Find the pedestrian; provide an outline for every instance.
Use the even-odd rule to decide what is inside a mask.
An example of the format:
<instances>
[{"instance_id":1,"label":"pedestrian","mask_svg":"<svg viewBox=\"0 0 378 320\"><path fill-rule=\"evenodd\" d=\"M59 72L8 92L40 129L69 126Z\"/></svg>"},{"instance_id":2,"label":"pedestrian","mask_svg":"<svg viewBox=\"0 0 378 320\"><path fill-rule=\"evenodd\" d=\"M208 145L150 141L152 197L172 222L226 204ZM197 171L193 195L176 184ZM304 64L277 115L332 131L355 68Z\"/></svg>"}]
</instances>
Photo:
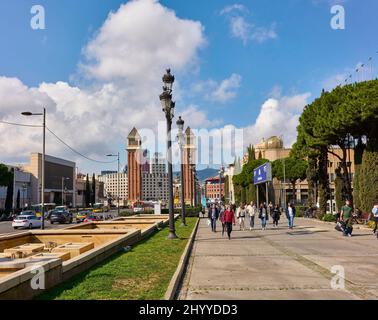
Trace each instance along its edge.
<instances>
[{"instance_id":1,"label":"pedestrian","mask_svg":"<svg viewBox=\"0 0 378 320\"><path fill-rule=\"evenodd\" d=\"M239 208L238 215L238 220L240 228L240 231L245 231L245 222L246 212L246 208L244 204L241 204Z\"/></svg>"},{"instance_id":2,"label":"pedestrian","mask_svg":"<svg viewBox=\"0 0 378 320\"><path fill-rule=\"evenodd\" d=\"M288 207L287 213L289 229L293 229L294 225L295 209L294 205L291 202Z\"/></svg>"},{"instance_id":3,"label":"pedestrian","mask_svg":"<svg viewBox=\"0 0 378 320\"><path fill-rule=\"evenodd\" d=\"M209 218L211 225L212 232L216 232L216 223L219 217L219 211L215 204L213 204L209 211Z\"/></svg>"},{"instance_id":4,"label":"pedestrian","mask_svg":"<svg viewBox=\"0 0 378 320\"><path fill-rule=\"evenodd\" d=\"M260 204L259 213L259 218L261 221L261 226L262 230L266 230L266 226L267 222L268 214L266 206L263 205L265 204Z\"/></svg>"},{"instance_id":5,"label":"pedestrian","mask_svg":"<svg viewBox=\"0 0 378 320\"><path fill-rule=\"evenodd\" d=\"M230 240L231 240L232 226L235 225L235 216L234 212L230 206L227 206L227 208L224 214L223 219L224 222L226 227L228 238Z\"/></svg>"},{"instance_id":6,"label":"pedestrian","mask_svg":"<svg viewBox=\"0 0 378 320\"><path fill-rule=\"evenodd\" d=\"M255 223L255 217L257 212L257 208L253 201L247 206L247 211L249 216L250 228L251 231L254 227Z\"/></svg>"},{"instance_id":7,"label":"pedestrian","mask_svg":"<svg viewBox=\"0 0 378 320\"><path fill-rule=\"evenodd\" d=\"M374 223L375 221L375 226L373 232L375 234L377 234L377 237L378 238L378 233L377 233L378 225L378 203L376 203L373 208L372 210L373 218Z\"/></svg>"},{"instance_id":8,"label":"pedestrian","mask_svg":"<svg viewBox=\"0 0 378 320\"><path fill-rule=\"evenodd\" d=\"M341 214L341 219L344 223L345 226L343 234L345 236L351 237L352 236L353 226L352 218L353 209L349 200L346 200L345 204L341 209L341 211L340 216Z\"/></svg>"},{"instance_id":9,"label":"pedestrian","mask_svg":"<svg viewBox=\"0 0 378 320\"><path fill-rule=\"evenodd\" d=\"M223 238L224 234L226 227L224 220L224 216L226 208L222 205L221 208L219 216L219 221L221 222L222 226L222 236Z\"/></svg>"},{"instance_id":10,"label":"pedestrian","mask_svg":"<svg viewBox=\"0 0 378 320\"><path fill-rule=\"evenodd\" d=\"M278 227L279 219L280 221L281 212L278 205L275 205L273 209L272 215L273 221L273 225L274 227Z\"/></svg>"}]
</instances>

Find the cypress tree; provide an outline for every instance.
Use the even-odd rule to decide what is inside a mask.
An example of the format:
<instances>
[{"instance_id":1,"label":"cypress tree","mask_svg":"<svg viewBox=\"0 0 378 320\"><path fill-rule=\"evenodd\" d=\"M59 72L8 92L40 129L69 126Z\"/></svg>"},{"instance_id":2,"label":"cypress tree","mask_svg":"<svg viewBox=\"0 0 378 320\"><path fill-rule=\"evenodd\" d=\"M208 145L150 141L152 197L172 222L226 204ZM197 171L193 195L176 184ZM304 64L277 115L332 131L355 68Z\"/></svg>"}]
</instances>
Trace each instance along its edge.
<instances>
[{"instance_id":1,"label":"cypress tree","mask_svg":"<svg viewBox=\"0 0 378 320\"><path fill-rule=\"evenodd\" d=\"M85 196L85 204L87 208L90 206L91 198L91 193L89 180L89 176L87 173L86 179Z\"/></svg>"},{"instance_id":2,"label":"cypress tree","mask_svg":"<svg viewBox=\"0 0 378 320\"><path fill-rule=\"evenodd\" d=\"M92 177L92 181L91 188L92 186L91 195L91 199L92 207L96 202L96 185L95 174L93 173Z\"/></svg>"}]
</instances>

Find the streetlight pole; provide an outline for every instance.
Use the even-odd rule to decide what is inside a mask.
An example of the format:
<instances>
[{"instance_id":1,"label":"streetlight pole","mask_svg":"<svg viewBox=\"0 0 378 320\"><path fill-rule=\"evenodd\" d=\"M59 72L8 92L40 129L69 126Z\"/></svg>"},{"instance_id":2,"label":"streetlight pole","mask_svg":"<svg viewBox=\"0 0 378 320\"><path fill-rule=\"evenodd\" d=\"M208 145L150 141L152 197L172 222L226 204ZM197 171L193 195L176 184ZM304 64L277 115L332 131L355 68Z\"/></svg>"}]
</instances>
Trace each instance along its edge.
<instances>
[{"instance_id":1,"label":"streetlight pole","mask_svg":"<svg viewBox=\"0 0 378 320\"><path fill-rule=\"evenodd\" d=\"M163 77L163 93L159 97L164 112L166 117L167 127L167 143L168 177L169 199L169 232L168 239L173 239L177 238L175 231L174 211L173 190L172 150L171 131L172 119L174 118L174 114L175 102L172 101L172 89L175 78L171 73L170 69L167 69L167 73Z\"/></svg>"},{"instance_id":2,"label":"streetlight pole","mask_svg":"<svg viewBox=\"0 0 378 320\"><path fill-rule=\"evenodd\" d=\"M224 171L224 167L222 165L219 172L219 202L221 205L222 201L222 179Z\"/></svg>"},{"instance_id":3,"label":"streetlight pole","mask_svg":"<svg viewBox=\"0 0 378 320\"><path fill-rule=\"evenodd\" d=\"M45 183L45 155L46 135L46 108L43 108L43 113L22 112L21 114L25 116L43 116L43 141L42 162L42 168L41 181L42 179L41 186L41 209L42 213L41 220L41 229L44 230L44 223L45 219L44 215L45 199L44 201Z\"/></svg>"},{"instance_id":4,"label":"streetlight pole","mask_svg":"<svg viewBox=\"0 0 378 320\"><path fill-rule=\"evenodd\" d=\"M176 123L178 127L179 132L178 135L178 141L180 149L181 167L181 206L182 222L182 226L186 226L186 222L185 218L186 212L184 194L184 156L183 152L184 144L184 136L183 132L184 124L184 120L182 120L181 115Z\"/></svg>"},{"instance_id":5,"label":"streetlight pole","mask_svg":"<svg viewBox=\"0 0 378 320\"><path fill-rule=\"evenodd\" d=\"M118 216L120 216L120 181L120 155L119 151L116 155L114 154L108 154L107 157L117 157L117 192L117 208Z\"/></svg>"},{"instance_id":6,"label":"streetlight pole","mask_svg":"<svg viewBox=\"0 0 378 320\"><path fill-rule=\"evenodd\" d=\"M62 196L61 203L63 207L64 204L64 182L65 180L69 180L71 178L66 177L62 177L61 179L62 183Z\"/></svg>"}]
</instances>

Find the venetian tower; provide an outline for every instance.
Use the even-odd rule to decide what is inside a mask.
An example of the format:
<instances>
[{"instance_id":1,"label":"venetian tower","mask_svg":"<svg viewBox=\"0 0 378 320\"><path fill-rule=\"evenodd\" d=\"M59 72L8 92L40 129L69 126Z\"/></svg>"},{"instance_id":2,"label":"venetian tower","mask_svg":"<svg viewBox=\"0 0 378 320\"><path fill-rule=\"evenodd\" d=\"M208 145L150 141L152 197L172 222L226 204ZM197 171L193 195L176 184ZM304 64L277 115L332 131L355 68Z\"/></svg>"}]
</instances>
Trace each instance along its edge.
<instances>
[{"instance_id":1,"label":"venetian tower","mask_svg":"<svg viewBox=\"0 0 378 320\"><path fill-rule=\"evenodd\" d=\"M128 197L129 202L133 203L141 200L142 194L142 183L141 168L142 170L141 161L141 153L143 152L141 149L141 138L136 128L133 128L127 138L128 165Z\"/></svg>"},{"instance_id":2,"label":"venetian tower","mask_svg":"<svg viewBox=\"0 0 378 320\"><path fill-rule=\"evenodd\" d=\"M188 127L185 132L185 143L183 152L184 172L184 195L185 203L188 205L195 206L195 170L196 154L195 137L190 127Z\"/></svg>"}]
</instances>

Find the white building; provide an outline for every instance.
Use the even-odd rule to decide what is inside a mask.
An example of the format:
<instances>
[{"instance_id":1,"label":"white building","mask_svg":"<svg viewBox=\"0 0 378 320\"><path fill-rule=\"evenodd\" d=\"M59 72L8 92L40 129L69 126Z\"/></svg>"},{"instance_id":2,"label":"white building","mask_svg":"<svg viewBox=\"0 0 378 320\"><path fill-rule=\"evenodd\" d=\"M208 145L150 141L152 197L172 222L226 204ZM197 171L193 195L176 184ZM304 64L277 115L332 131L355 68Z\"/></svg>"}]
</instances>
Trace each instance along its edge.
<instances>
[{"instance_id":1,"label":"white building","mask_svg":"<svg viewBox=\"0 0 378 320\"><path fill-rule=\"evenodd\" d=\"M160 153L155 153L150 165L150 172L142 172L142 199L146 201L167 201L169 197L168 190L168 174L166 170L166 165L165 160Z\"/></svg>"},{"instance_id":2,"label":"white building","mask_svg":"<svg viewBox=\"0 0 378 320\"><path fill-rule=\"evenodd\" d=\"M118 180L119 182L119 186L120 186L119 190L120 194L119 196L121 201L126 201L128 198L128 177L127 173L121 172L123 173L112 173L99 176L98 179L99 181L104 183L104 197L107 198L111 198L113 199L113 203L117 201L116 200L118 195Z\"/></svg>"}]
</instances>

